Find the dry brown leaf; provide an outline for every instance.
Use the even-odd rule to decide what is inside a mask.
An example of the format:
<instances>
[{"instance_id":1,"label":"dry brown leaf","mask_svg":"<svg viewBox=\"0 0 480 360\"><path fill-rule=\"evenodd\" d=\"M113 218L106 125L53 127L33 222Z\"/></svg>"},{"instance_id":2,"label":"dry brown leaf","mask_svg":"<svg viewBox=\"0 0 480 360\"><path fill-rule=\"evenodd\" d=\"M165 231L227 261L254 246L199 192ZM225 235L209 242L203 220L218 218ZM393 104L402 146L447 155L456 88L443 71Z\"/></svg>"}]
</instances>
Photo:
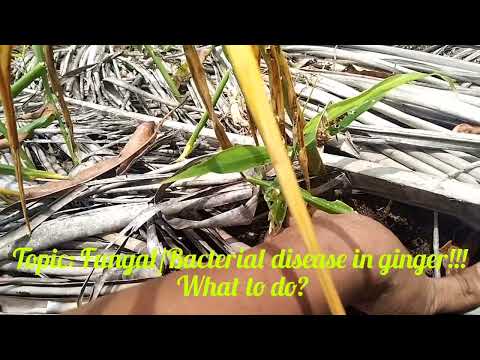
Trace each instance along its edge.
<instances>
[{"instance_id":1,"label":"dry brown leaf","mask_svg":"<svg viewBox=\"0 0 480 360\"><path fill-rule=\"evenodd\" d=\"M348 72L349 73L361 75L368 76L385 79L391 76L393 74L385 71L371 70L359 67L352 64L348 64L343 70L340 71L344 72Z\"/></svg>"},{"instance_id":2,"label":"dry brown leaf","mask_svg":"<svg viewBox=\"0 0 480 360\"><path fill-rule=\"evenodd\" d=\"M467 124L463 123L457 126L451 131L459 133L476 134L480 134L480 126L474 126Z\"/></svg>"},{"instance_id":3,"label":"dry brown leaf","mask_svg":"<svg viewBox=\"0 0 480 360\"><path fill-rule=\"evenodd\" d=\"M126 169L131 161L139 155L143 150L149 146L156 136L156 125L152 122L146 122L140 124L124 148L120 153L118 157L104 160L84 170L80 171L74 179L68 180L63 180L56 182L51 182L38 186L31 187L25 190L26 199L31 200L35 200L73 188L104 174L112 170L117 167L122 167Z\"/></svg>"},{"instance_id":4,"label":"dry brown leaf","mask_svg":"<svg viewBox=\"0 0 480 360\"><path fill-rule=\"evenodd\" d=\"M43 115L46 110L47 107L42 105L41 107L36 110L32 112L23 114L23 115L18 117L19 119L26 120L34 120L39 118Z\"/></svg>"},{"instance_id":5,"label":"dry brown leaf","mask_svg":"<svg viewBox=\"0 0 480 360\"><path fill-rule=\"evenodd\" d=\"M461 248L453 244L452 240L449 240L446 244L439 249L440 254L446 255L450 255L450 252L454 249L458 250L463 248ZM442 264L445 270L446 276L447 276L461 272L464 269L457 269L448 267L450 263L449 258L446 258L442 260ZM469 257L467 256L466 264L470 263L469 262Z\"/></svg>"},{"instance_id":6,"label":"dry brown leaf","mask_svg":"<svg viewBox=\"0 0 480 360\"><path fill-rule=\"evenodd\" d=\"M157 136L159 126L152 126L152 123L142 123L137 129L124 148L120 153L119 156L122 160L121 164L117 167L117 175L122 175L126 173L130 168L135 161L149 151Z\"/></svg>"},{"instance_id":7,"label":"dry brown leaf","mask_svg":"<svg viewBox=\"0 0 480 360\"><path fill-rule=\"evenodd\" d=\"M307 153L305 145L304 136L305 119L299 105L288 63L281 51L280 46L276 45L271 45L271 54L275 61L278 65L280 73L286 110L295 128L295 138L298 145L299 153L299 161L304 177L307 189L308 191L310 187L309 170Z\"/></svg>"}]
</instances>

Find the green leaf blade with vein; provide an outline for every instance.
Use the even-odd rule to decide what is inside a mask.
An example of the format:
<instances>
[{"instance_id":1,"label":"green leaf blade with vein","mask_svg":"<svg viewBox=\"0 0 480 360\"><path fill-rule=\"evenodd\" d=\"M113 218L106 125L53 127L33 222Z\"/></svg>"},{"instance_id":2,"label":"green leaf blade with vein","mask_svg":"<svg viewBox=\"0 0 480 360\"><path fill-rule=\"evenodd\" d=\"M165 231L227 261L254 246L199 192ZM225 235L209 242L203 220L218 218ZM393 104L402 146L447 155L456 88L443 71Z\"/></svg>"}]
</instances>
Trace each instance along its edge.
<instances>
[{"instance_id":1,"label":"green leaf blade with vein","mask_svg":"<svg viewBox=\"0 0 480 360\"><path fill-rule=\"evenodd\" d=\"M335 119L358 107L363 105L365 102L369 102L375 99L379 100L389 91L397 87L416 80L420 80L434 74L428 74L416 72L411 73L394 75L382 81L369 89L362 92L358 95L333 104L328 107L327 112L328 119L331 120Z\"/></svg>"},{"instance_id":2,"label":"green leaf blade with vein","mask_svg":"<svg viewBox=\"0 0 480 360\"><path fill-rule=\"evenodd\" d=\"M165 183L169 183L188 178L201 176L212 172L214 173L223 174L241 172L251 168L267 164L271 161L266 148L262 146L244 145L237 145L222 151L216 154L199 164L192 166L178 174L162 182Z\"/></svg>"},{"instance_id":3,"label":"green leaf blade with vein","mask_svg":"<svg viewBox=\"0 0 480 360\"><path fill-rule=\"evenodd\" d=\"M396 74L384 80L370 88L353 97L334 103L327 105L324 110L326 119L331 123L341 116L351 112L354 114L341 123L343 128L347 127L357 117L370 108L378 101L382 99L388 91L400 86L416 80L420 80L426 77L434 75L438 75L445 79L445 77L435 73L429 74L417 72L405 74ZM316 144L316 138L321 121L323 116L323 112L311 119L305 128L305 142L307 147L312 144Z\"/></svg>"},{"instance_id":4,"label":"green leaf blade with vein","mask_svg":"<svg viewBox=\"0 0 480 360\"><path fill-rule=\"evenodd\" d=\"M328 130L329 134L333 136L341 132L345 131L350 124L363 113L371 109L374 105L380 98L376 98L366 102L362 105L358 107L350 112L348 112L346 116L336 124L329 127Z\"/></svg>"}]
</instances>

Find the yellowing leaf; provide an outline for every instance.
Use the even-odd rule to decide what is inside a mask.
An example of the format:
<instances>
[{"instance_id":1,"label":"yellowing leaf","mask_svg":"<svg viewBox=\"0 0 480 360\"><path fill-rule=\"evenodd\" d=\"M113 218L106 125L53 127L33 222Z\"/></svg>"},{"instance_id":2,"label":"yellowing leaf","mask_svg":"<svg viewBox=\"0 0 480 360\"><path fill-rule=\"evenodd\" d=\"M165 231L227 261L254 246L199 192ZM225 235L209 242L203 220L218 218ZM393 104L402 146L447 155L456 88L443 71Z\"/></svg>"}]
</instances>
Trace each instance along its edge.
<instances>
[{"instance_id":1,"label":"yellowing leaf","mask_svg":"<svg viewBox=\"0 0 480 360\"><path fill-rule=\"evenodd\" d=\"M264 90L264 85L254 52L250 46L243 45L226 46L232 66L254 120L271 157L283 195L291 212L293 217L298 225L299 231L310 253L322 253L316 238L315 231L309 214L306 207L286 150L271 107ZM346 314L328 270L324 269L319 269L317 274L332 314Z\"/></svg>"}]
</instances>

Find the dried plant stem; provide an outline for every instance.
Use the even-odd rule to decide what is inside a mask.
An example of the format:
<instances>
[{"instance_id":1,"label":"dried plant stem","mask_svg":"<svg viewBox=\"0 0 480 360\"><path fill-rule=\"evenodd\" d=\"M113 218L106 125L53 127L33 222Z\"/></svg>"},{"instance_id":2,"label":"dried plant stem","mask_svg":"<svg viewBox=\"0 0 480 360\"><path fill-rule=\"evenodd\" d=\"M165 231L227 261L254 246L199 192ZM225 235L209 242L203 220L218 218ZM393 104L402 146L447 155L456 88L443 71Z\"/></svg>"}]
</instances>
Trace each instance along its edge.
<instances>
[{"instance_id":1,"label":"dried plant stem","mask_svg":"<svg viewBox=\"0 0 480 360\"><path fill-rule=\"evenodd\" d=\"M269 51L263 47L262 52L263 56L268 68L270 91L272 101L272 105L279 127L281 133L287 144L285 128L285 120L284 99L279 65L277 60L277 56L274 55L274 48L270 49Z\"/></svg>"},{"instance_id":2,"label":"dried plant stem","mask_svg":"<svg viewBox=\"0 0 480 360\"><path fill-rule=\"evenodd\" d=\"M22 210L29 233L31 233L31 228L26 205L21 161L20 156L20 145L18 139L18 135L16 123L15 112L11 91L10 82L10 69L11 53L12 47L9 45L0 45L0 94L6 119L6 124L10 148L11 153L14 161L16 179L19 187L19 194Z\"/></svg>"},{"instance_id":3,"label":"dried plant stem","mask_svg":"<svg viewBox=\"0 0 480 360\"><path fill-rule=\"evenodd\" d=\"M218 119L214 110L211 97L209 93L205 74L197 52L193 45L184 45L184 50L190 72L195 83L196 87L213 123L214 131L223 150L233 146L227 136L224 128Z\"/></svg>"},{"instance_id":4,"label":"dried plant stem","mask_svg":"<svg viewBox=\"0 0 480 360\"><path fill-rule=\"evenodd\" d=\"M305 145L304 134L305 121L299 105L287 60L283 55L279 46L277 45L271 45L271 54L279 68L283 90L284 100L288 114L295 127L295 142L299 150L299 161L304 177L307 189L310 190L309 167L309 163L307 154L307 150Z\"/></svg>"}]
</instances>

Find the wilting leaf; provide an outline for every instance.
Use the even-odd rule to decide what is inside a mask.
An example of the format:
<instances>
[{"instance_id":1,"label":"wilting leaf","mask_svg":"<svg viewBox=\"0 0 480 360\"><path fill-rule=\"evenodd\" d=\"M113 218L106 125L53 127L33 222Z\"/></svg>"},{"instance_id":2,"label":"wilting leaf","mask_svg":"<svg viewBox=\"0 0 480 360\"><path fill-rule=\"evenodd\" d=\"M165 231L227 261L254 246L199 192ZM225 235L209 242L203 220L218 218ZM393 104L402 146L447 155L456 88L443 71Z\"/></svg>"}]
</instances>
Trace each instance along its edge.
<instances>
[{"instance_id":1,"label":"wilting leaf","mask_svg":"<svg viewBox=\"0 0 480 360\"><path fill-rule=\"evenodd\" d=\"M313 225L305 204L294 172L292 167L273 113L266 94L261 74L253 52L250 46L226 46L229 58L236 76L254 120L271 157L282 191L293 217L298 225L299 231L310 253L322 253L316 237ZM332 314L346 314L331 277L326 269L318 269L317 274L324 294Z\"/></svg>"}]
</instances>

